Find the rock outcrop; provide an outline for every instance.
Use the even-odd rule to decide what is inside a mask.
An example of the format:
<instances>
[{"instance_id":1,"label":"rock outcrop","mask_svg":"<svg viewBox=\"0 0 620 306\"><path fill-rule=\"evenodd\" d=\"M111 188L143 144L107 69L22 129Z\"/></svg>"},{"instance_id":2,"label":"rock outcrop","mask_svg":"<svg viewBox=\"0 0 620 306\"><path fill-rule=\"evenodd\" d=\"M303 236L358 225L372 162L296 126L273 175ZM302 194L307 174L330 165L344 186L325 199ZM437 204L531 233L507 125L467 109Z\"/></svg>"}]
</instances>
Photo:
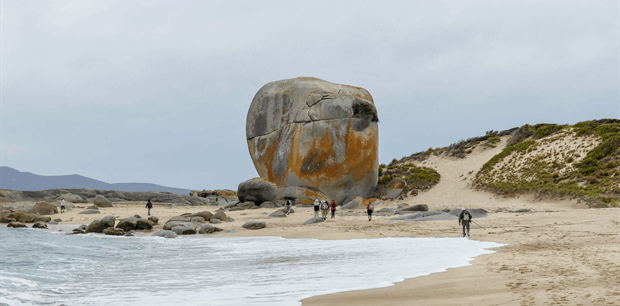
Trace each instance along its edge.
<instances>
[{"instance_id":1,"label":"rock outcrop","mask_svg":"<svg viewBox=\"0 0 620 306\"><path fill-rule=\"evenodd\" d=\"M86 233L102 233L104 229L105 229L109 227L114 227L116 221L115 217L110 215L98 220L96 220L90 223L85 230Z\"/></svg>"},{"instance_id":2,"label":"rock outcrop","mask_svg":"<svg viewBox=\"0 0 620 306\"><path fill-rule=\"evenodd\" d=\"M246 122L246 135L250 154L260 177L277 185L279 197L290 196L297 198L299 203L312 203L314 199L335 200L340 204L350 195L365 197L369 196L376 186L378 175L378 116L372 97L366 90L358 87L336 84L313 78L296 78L268 83L257 92L250 106Z\"/></svg>"}]
</instances>

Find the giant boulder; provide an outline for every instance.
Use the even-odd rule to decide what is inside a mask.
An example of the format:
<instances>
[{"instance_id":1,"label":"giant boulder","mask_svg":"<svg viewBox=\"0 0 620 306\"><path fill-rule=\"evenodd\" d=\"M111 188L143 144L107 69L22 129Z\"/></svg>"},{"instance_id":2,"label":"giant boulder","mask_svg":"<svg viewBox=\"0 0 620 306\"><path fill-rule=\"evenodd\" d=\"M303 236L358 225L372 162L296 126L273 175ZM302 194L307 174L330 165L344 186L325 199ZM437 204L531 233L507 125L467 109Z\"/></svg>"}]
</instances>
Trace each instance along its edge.
<instances>
[{"instance_id":1,"label":"giant boulder","mask_svg":"<svg viewBox=\"0 0 620 306\"><path fill-rule=\"evenodd\" d=\"M101 195L97 195L94 200L94 204L98 207L113 207L113 205L111 201L110 201L105 197Z\"/></svg>"},{"instance_id":2,"label":"giant boulder","mask_svg":"<svg viewBox=\"0 0 620 306\"><path fill-rule=\"evenodd\" d=\"M350 195L368 197L376 187L378 175L378 117L372 96L364 89L352 86L336 84L313 78L304 77L268 83L259 90L251 103L246 121L246 135L251 158L260 177L277 185L280 197L289 196L312 203L315 198L327 198L335 200L340 203Z\"/></svg>"}]
</instances>

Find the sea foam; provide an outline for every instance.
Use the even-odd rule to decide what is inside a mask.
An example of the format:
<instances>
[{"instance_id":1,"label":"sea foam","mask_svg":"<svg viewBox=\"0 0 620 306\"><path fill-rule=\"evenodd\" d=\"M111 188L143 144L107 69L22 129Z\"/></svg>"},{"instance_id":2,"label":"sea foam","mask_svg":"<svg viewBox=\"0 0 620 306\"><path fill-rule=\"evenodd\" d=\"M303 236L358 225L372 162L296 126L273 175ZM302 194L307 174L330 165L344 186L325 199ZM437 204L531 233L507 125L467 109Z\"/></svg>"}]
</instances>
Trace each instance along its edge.
<instances>
[{"instance_id":1,"label":"sea foam","mask_svg":"<svg viewBox=\"0 0 620 306\"><path fill-rule=\"evenodd\" d=\"M496 243L471 240L464 238L392 238L341 240L287 239L276 237L246 237L191 239L185 238L167 239L156 237L117 237L98 235L67 235L41 230L0 228L1 253L0 258L0 305L131 305L140 304L165 305L300 305L300 300L312 296L345 291L385 287L405 279L441 272L447 269L465 266L478 255L493 253L490 248L502 246Z\"/></svg>"}]
</instances>

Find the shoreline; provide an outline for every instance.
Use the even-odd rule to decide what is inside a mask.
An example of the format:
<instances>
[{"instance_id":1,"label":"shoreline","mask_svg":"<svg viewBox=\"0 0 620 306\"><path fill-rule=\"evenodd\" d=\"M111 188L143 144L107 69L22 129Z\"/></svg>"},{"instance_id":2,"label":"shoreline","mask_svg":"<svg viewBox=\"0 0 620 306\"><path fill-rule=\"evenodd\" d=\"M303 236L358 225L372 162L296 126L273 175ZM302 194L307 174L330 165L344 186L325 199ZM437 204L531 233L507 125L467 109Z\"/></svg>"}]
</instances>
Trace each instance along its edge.
<instances>
[{"instance_id":1,"label":"shoreline","mask_svg":"<svg viewBox=\"0 0 620 306\"><path fill-rule=\"evenodd\" d=\"M301 300L302 305L445 305L464 304L487 305L558 304L569 305L608 305L620 302L620 290L612 285L620 282L620 241L619 236L620 208L584 209L574 201L532 202L526 199L501 199L489 201L479 206L490 211L487 217L474 219L483 229L473 224L471 230L472 240L495 242L508 245L492 249L495 253L476 256L469 266L449 269L443 272L406 279L388 287L319 295ZM268 214L277 209L257 209L227 212L235 221L213 225L233 232L191 236L193 239L227 237L280 237L288 239L305 238L324 240L367 239L394 237L418 237L455 238L461 235L457 221L388 221L392 216L373 216L373 221L368 222L362 209L350 211L340 211L335 218L311 226L302 224L314 215L311 208L293 207L296 212L285 218L269 218ZM65 214L56 214L51 217L66 219L57 226L73 228L108 215L114 215L117 219L146 213L143 203L123 203L111 208L101 208L101 215L78 215L79 209L74 209ZM215 206L172 206L156 205L152 214L159 218L159 224L152 231L138 232L138 236L149 236L160 229L170 217L188 212L213 211ZM247 221L266 221L267 227L260 230L246 230L240 226ZM395 206L397 202L381 202L376 209ZM531 212L511 213L497 207L515 210L526 208Z\"/></svg>"}]
</instances>

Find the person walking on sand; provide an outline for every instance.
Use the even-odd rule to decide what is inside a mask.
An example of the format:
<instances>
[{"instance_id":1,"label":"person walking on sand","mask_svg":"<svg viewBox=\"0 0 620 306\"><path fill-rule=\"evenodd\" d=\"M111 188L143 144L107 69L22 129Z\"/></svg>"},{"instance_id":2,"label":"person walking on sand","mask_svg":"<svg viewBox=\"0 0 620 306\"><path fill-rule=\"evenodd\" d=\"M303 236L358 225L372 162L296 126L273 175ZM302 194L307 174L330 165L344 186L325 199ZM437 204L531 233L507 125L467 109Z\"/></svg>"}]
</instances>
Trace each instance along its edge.
<instances>
[{"instance_id":1,"label":"person walking on sand","mask_svg":"<svg viewBox=\"0 0 620 306\"><path fill-rule=\"evenodd\" d=\"M366 208L367 210L368 217L368 221L371 221L373 210L374 212L374 206L370 203L368 203Z\"/></svg>"},{"instance_id":2,"label":"person walking on sand","mask_svg":"<svg viewBox=\"0 0 620 306\"><path fill-rule=\"evenodd\" d=\"M314 204L314 215L315 219L317 216L318 218L319 212L320 201L317 199L315 199Z\"/></svg>"},{"instance_id":3,"label":"person walking on sand","mask_svg":"<svg viewBox=\"0 0 620 306\"><path fill-rule=\"evenodd\" d=\"M463 208L462 207L462 211L459 214L459 225L462 225L463 231L463 237L468 236L466 237L470 237L470 222L471 222L473 218L469 212Z\"/></svg>"},{"instance_id":4,"label":"person walking on sand","mask_svg":"<svg viewBox=\"0 0 620 306\"><path fill-rule=\"evenodd\" d=\"M287 216L291 213L290 212L292 206L292 203L290 199L287 199L285 204L286 210L286 214Z\"/></svg>"},{"instance_id":5,"label":"person walking on sand","mask_svg":"<svg viewBox=\"0 0 620 306\"><path fill-rule=\"evenodd\" d=\"M330 203L331 213L331 218L335 218L335 213L337 205L337 204L334 199L333 201L332 199L331 205Z\"/></svg>"},{"instance_id":6,"label":"person walking on sand","mask_svg":"<svg viewBox=\"0 0 620 306\"><path fill-rule=\"evenodd\" d=\"M65 213L66 205L66 203L64 199L62 199L60 203L61 213Z\"/></svg>"},{"instance_id":7,"label":"person walking on sand","mask_svg":"<svg viewBox=\"0 0 620 306\"><path fill-rule=\"evenodd\" d=\"M151 199L148 199L146 205L147 210L148 208L147 212L147 216L148 214L150 217L150 212L153 207L153 205L150 200Z\"/></svg>"}]
</instances>

